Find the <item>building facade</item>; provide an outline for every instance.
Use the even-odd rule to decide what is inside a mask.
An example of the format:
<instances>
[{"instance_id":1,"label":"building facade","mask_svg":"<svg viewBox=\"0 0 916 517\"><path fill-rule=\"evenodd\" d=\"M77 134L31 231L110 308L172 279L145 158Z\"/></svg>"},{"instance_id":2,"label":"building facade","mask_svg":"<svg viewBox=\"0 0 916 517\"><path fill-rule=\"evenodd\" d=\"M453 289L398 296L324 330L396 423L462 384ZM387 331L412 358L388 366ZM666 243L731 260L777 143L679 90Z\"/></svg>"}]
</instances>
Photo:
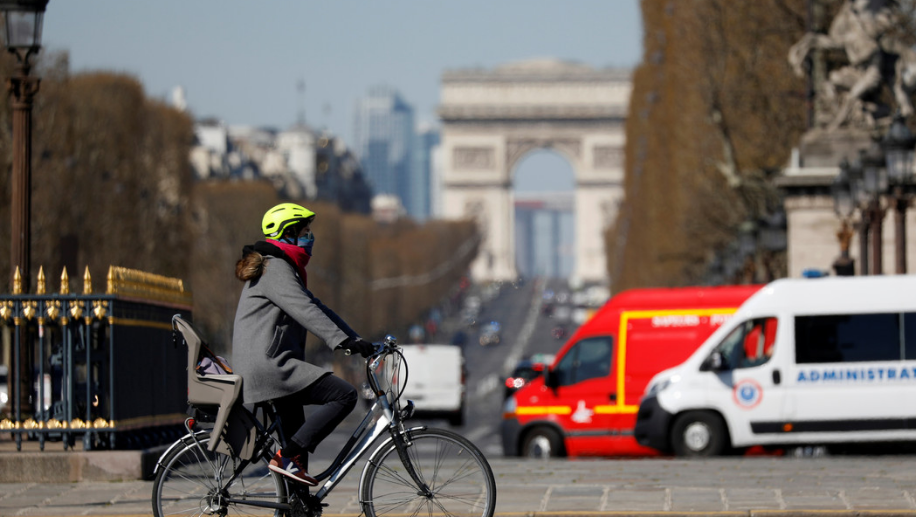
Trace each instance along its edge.
<instances>
[{"instance_id":1,"label":"building facade","mask_svg":"<svg viewBox=\"0 0 916 517\"><path fill-rule=\"evenodd\" d=\"M411 212L413 195L412 172L413 168L414 116L413 108L402 99L398 92L388 86L377 86L370 89L367 96L357 101L354 120L354 148L369 182L375 194L385 194L397 196L410 215L416 215Z\"/></svg>"}]
</instances>

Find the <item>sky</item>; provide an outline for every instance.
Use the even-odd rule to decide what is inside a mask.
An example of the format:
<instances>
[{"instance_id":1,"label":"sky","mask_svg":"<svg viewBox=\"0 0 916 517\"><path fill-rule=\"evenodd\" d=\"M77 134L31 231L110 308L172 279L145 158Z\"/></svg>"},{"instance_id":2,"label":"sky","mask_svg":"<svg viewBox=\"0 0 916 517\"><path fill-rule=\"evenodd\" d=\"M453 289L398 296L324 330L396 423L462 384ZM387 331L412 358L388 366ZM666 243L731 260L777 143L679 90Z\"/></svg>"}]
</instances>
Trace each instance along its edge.
<instances>
[{"instance_id":1,"label":"sky","mask_svg":"<svg viewBox=\"0 0 916 517\"><path fill-rule=\"evenodd\" d=\"M105 0L50 0L44 17L43 52L68 52L72 72L99 70L123 72L140 79L149 96L169 100L176 85L184 88L189 110L195 118L215 118L231 125L267 126L282 129L296 123L303 109L308 126L329 130L352 143L354 103L374 85L384 84L395 88L414 109L417 122L435 125L441 75L446 70L483 67L491 68L510 62L539 58L559 58L602 68L635 67L641 59L642 26L638 0L339 0L318 2L313 0L167 0L145 1Z\"/></svg>"}]
</instances>

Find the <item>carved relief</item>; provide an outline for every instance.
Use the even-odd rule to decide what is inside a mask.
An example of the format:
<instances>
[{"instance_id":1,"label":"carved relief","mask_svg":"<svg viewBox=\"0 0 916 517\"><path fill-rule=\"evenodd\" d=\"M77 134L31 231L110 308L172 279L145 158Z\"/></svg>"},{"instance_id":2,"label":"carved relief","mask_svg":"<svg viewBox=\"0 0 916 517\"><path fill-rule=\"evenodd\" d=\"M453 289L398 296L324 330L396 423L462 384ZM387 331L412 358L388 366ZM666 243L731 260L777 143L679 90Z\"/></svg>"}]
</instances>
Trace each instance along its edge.
<instances>
[{"instance_id":1,"label":"carved relief","mask_svg":"<svg viewBox=\"0 0 916 517\"><path fill-rule=\"evenodd\" d=\"M559 152L568 158L574 160L581 160L581 149L582 147L580 139L558 138L526 138L522 139L510 139L507 143L507 165L510 170L515 165L517 161L529 151L537 149L552 149ZM575 168L576 163L570 164Z\"/></svg>"},{"instance_id":2,"label":"carved relief","mask_svg":"<svg viewBox=\"0 0 916 517\"><path fill-rule=\"evenodd\" d=\"M621 168L623 164L623 151L620 147L606 146L595 146L593 149L593 165L594 169L610 169Z\"/></svg>"},{"instance_id":3,"label":"carved relief","mask_svg":"<svg viewBox=\"0 0 916 517\"><path fill-rule=\"evenodd\" d=\"M453 160L455 169L472 170L489 170L495 168L495 150L490 147L456 147L453 151Z\"/></svg>"}]
</instances>

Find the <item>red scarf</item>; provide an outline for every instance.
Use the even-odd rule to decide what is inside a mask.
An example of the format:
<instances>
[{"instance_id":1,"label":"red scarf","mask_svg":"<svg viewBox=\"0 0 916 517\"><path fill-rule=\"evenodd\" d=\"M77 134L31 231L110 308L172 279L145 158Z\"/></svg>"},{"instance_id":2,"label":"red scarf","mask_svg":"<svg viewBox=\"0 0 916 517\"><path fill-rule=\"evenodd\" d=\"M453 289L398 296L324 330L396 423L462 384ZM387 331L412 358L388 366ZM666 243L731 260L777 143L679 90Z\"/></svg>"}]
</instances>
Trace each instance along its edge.
<instances>
[{"instance_id":1,"label":"red scarf","mask_svg":"<svg viewBox=\"0 0 916 517\"><path fill-rule=\"evenodd\" d=\"M307 288L307 279L306 266L310 259L310 255L303 249L295 245L289 244L271 239L267 239L267 242L276 246L281 249L288 258L295 264L305 287Z\"/></svg>"}]
</instances>

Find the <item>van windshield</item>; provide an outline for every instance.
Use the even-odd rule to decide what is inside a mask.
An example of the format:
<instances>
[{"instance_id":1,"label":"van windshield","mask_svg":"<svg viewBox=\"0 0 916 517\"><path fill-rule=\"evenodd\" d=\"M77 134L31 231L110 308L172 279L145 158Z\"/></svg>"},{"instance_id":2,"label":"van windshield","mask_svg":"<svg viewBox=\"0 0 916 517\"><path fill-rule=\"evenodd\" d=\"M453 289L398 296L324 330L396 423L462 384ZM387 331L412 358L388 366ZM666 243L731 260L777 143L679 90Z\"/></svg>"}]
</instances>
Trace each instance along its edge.
<instances>
[{"instance_id":1,"label":"van windshield","mask_svg":"<svg viewBox=\"0 0 916 517\"><path fill-rule=\"evenodd\" d=\"M777 325L777 319L772 317L744 321L729 334L716 349L722 356L725 362L724 369L728 370L758 366L766 363L772 355L774 347Z\"/></svg>"}]
</instances>

